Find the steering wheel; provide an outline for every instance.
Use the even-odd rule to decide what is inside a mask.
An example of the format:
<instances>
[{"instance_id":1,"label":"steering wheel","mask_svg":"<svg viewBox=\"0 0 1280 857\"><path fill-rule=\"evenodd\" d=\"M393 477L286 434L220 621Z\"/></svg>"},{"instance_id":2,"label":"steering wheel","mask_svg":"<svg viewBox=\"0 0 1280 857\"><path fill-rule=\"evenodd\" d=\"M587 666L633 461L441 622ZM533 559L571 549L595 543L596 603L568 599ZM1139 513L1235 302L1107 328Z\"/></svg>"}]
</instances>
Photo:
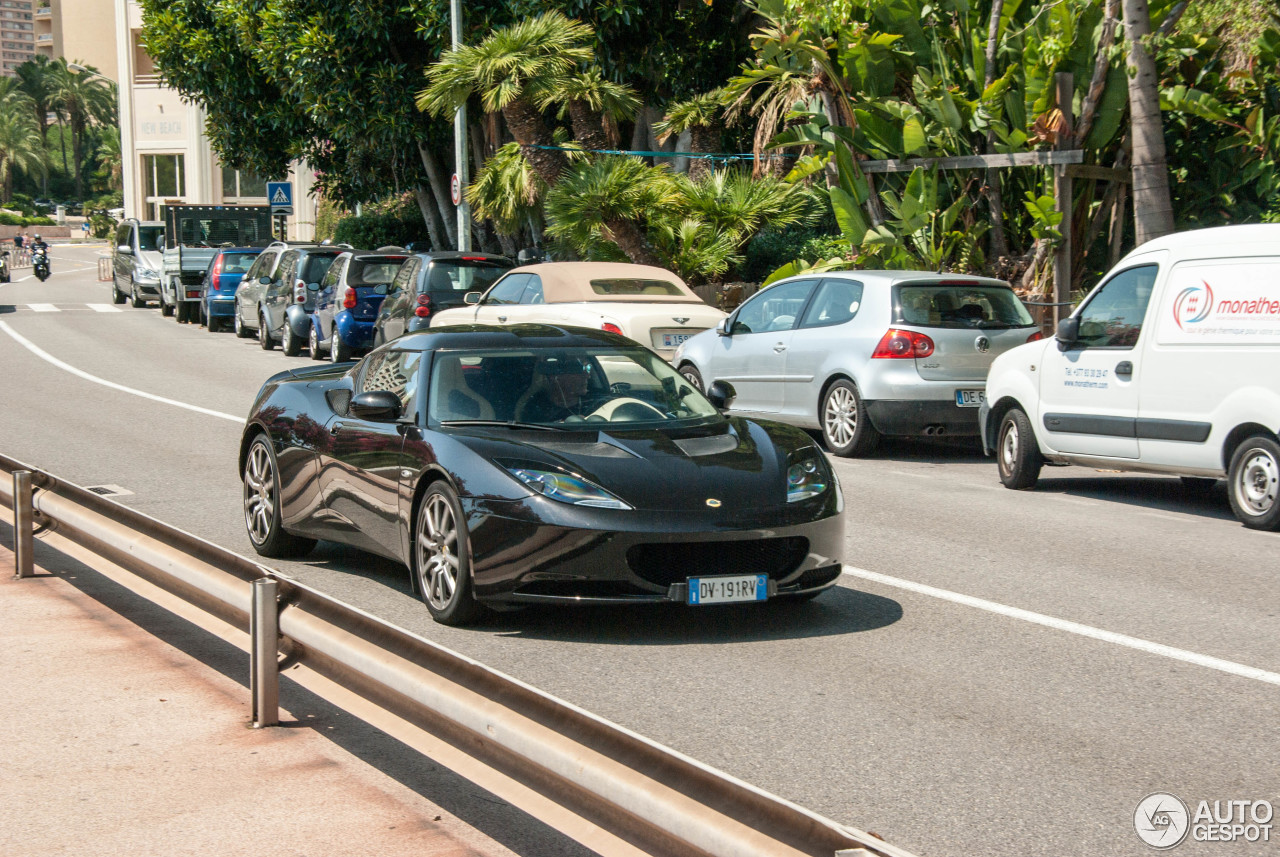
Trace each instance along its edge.
<instances>
[{"instance_id":1,"label":"steering wheel","mask_svg":"<svg viewBox=\"0 0 1280 857\"><path fill-rule=\"evenodd\" d=\"M651 419L655 417L663 420L667 419L666 415L651 404L632 397L625 397L611 400L598 408L587 417L588 420L597 417L610 421L625 421Z\"/></svg>"}]
</instances>

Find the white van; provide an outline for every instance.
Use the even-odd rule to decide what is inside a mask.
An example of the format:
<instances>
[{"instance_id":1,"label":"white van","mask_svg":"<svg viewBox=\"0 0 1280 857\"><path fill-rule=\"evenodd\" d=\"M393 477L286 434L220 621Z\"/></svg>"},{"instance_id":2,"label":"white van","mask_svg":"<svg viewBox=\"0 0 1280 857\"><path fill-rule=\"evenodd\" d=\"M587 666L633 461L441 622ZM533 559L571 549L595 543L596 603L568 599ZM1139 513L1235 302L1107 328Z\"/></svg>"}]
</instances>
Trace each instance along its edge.
<instances>
[{"instance_id":1,"label":"white van","mask_svg":"<svg viewBox=\"0 0 1280 857\"><path fill-rule=\"evenodd\" d=\"M1034 487L1044 462L1179 475L1193 484L1206 484L1226 475L1232 509L1247 528L1279 530L1280 430L1280 224L1214 228L1170 235L1142 245L1125 257L1059 326L1056 339L1030 343L1006 352L993 362L979 419L985 450L996 454L1001 481L1014 490Z\"/></svg>"}]
</instances>

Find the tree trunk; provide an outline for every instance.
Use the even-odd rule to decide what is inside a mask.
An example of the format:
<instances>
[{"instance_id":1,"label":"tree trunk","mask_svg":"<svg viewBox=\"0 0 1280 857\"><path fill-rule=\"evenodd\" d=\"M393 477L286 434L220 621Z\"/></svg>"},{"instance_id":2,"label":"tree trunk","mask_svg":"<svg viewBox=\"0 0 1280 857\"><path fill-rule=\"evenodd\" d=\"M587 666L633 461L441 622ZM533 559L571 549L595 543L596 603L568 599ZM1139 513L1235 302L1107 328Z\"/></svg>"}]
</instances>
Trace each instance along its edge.
<instances>
[{"instance_id":1,"label":"tree trunk","mask_svg":"<svg viewBox=\"0 0 1280 857\"><path fill-rule=\"evenodd\" d=\"M72 118L72 136L73 162L75 167L74 180L74 187L75 199L79 201L84 200L82 169L84 136L85 132L85 121L76 113Z\"/></svg>"},{"instance_id":2,"label":"tree trunk","mask_svg":"<svg viewBox=\"0 0 1280 857\"><path fill-rule=\"evenodd\" d=\"M1147 0L1123 0L1125 35L1128 46L1128 81L1132 146L1134 217L1137 245L1173 232L1174 225L1159 99L1158 80L1153 60L1143 40L1152 33Z\"/></svg>"},{"instance_id":3,"label":"tree trunk","mask_svg":"<svg viewBox=\"0 0 1280 857\"><path fill-rule=\"evenodd\" d=\"M598 152L611 149L605 134L602 114L597 111L592 110L586 102L579 100L569 102L569 115L575 139L586 149Z\"/></svg>"},{"instance_id":4,"label":"tree trunk","mask_svg":"<svg viewBox=\"0 0 1280 857\"><path fill-rule=\"evenodd\" d=\"M415 185L413 192L428 231L433 250L443 249L446 245L447 236L442 231L442 225L435 207L433 200L429 199L430 191L420 185Z\"/></svg>"},{"instance_id":5,"label":"tree trunk","mask_svg":"<svg viewBox=\"0 0 1280 857\"><path fill-rule=\"evenodd\" d=\"M719 147L721 132L719 126L691 126L690 131L690 148L693 153L702 154L711 154L716 152ZM713 162L706 158L690 158L688 173L690 180L696 181L709 174L714 168Z\"/></svg>"},{"instance_id":6,"label":"tree trunk","mask_svg":"<svg viewBox=\"0 0 1280 857\"><path fill-rule=\"evenodd\" d=\"M417 147L430 184L430 192L434 197L444 232L448 239L448 249L457 248L456 211L452 204L450 190L443 177L439 162L434 152L420 140ZM431 219L424 210L424 216L431 230ZM445 249L441 246L433 249Z\"/></svg>"},{"instance_id":7,"label":"tree trunk","mask_svg":"<svg viewBox=\"0 0 1280 857\"><path fill-rule=\"evenodd\" d=\"M604 221L607 235L628 257L634 263L662 267L662 262L638 222L630 220L613 219Z\"/></svg>"},{"instance_id":8,"label":"tree trunk","mask_svg":"<svg viewBox=\"0 0 1280 857\"><path fill-rule=\"evenodd\" d=\"M983 192L987 199L991 217L990 254L997 260L1008 255L1008 245L1003 221L1004 217L1002 193L998 170L987 169L984 176ZM999 26L1003 11L1003 0L994 0L990 19L988 37L985 55L984 90L994 82L996 57L998 45ZM989 130L986 135L985 152L990 153L994 150L995 133Z\"/></svg>"},{"instance_id":9,"label":"tree trunk","mask_svg":"<svg viewBox=\"0 0 1280 857\"><path fill-rule=\"evenodd\" d=\"M521 152L533 168L549 187L553 187L568 167L568 161L563 152L555 149L536 148L542 146L555 146L554 137L543 120L541 113L528 104L516 99L503 109L503 116L512 134L521 147Z\"/></svg>"},{"instance_id":10,"label":"tree trunk","mask_svg":"<svg viewBox=\"0 0 1280 857\"><path fill-rule=\"evenodd\" d=\"M1093 73L1086 96L1082 103L1080 115L1075 134L1076 145L1083 144L1091 129L1105 84L1110 65L1110 49L1114 41L1120 10L1120 0L1105 0L1105 14L1099 41L1098 52Z\"/></svg>"}]
</instances>

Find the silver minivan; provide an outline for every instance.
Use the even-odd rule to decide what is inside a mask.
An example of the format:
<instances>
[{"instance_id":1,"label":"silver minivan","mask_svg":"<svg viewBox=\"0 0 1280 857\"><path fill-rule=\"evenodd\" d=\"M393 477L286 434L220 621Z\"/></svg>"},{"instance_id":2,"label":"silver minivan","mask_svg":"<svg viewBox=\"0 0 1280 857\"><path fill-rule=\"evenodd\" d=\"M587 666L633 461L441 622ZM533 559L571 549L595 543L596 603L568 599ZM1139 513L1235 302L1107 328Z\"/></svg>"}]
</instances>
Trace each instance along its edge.
<instances>
[{"instance_id":1,"label":"silver minivan","mask_svg":"<svg viewBox=\"0 0 1280 857\"><path fill-rule=\"evenodd\" d=\"M882 436L979 435L978 409L984 401L987 372L997 354L1041 337L1040 330L1007 283L987 278L914 271L847 271L783 279L752 296L719 325L684 342L671 361L686 379L701 389L716 381L728 382L735 392L730 411L767 417L806 428L821 429L829 449L837 455L854 456L871 452Z\"/></svg>"},{"instance_id":2,"label":"silver minivan","mask_svg":"<svg viewBox=\"0 0 1280 857\"><path fill-rule=\"evenodd\" d=\"M165 226L162 222L144 221L131 218L119 223L115 235L115 245L112 252L112 299L114 304L122 304L128 299L135 308L143 307L147 302L160 300L160 283L163 266L163 241Z\"/></svg>"}]
</instances>

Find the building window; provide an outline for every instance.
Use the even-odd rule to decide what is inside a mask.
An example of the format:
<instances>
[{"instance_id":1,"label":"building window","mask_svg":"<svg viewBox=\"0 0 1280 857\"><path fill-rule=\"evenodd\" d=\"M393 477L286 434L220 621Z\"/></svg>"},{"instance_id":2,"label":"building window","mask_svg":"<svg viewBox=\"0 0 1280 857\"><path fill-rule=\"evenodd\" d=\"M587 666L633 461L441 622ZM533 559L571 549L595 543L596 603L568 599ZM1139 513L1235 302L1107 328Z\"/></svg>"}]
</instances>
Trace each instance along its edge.
<instances>
[{"instance_id":1,"label":"building window","mask_svg":"<svg viewBox=\"0 0 1280 857\"><path fill-rule=\"evenodd\" d=\"M266 198L266 180L247 170L237 170L223 165L221 169L223 201L228 203L240 200L260 200Z\"/></svg>"},{"instance_id":2,"label":"building window","mask_svg":"<svg viewBox=\"0 0 1280 857\"><path fill-rule=\"evenodd\" d=\"M159 220L159 208L169 200L185 201L185 181L184 158L182 154L141 155L141 168L144 192L144 208L148 220Z\"/></svg>"}]
</instances>

